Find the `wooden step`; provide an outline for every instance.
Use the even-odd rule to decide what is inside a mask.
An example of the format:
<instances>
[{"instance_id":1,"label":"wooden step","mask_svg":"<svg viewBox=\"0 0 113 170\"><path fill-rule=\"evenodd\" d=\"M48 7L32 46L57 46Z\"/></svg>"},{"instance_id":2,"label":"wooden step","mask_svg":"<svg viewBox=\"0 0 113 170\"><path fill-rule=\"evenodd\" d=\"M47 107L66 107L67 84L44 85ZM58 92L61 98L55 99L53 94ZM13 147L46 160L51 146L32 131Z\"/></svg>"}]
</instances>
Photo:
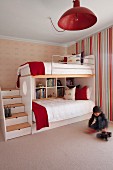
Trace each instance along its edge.
<instances>
[{"instance_id":1,"label":"wooden step","mask_svg":"<svg viewBox=\"0 0 113 170\"><path fill-rule=\"evenodd\" d=\"M12 96L3 96L3 99L10 99L17 98L21 98L23 97L19 95L16 95Z\"/></svg>"},{"instance_id":2,"label":"wooden step","mask_svg":"<svg viewBox=\"0 0 113 170\"><path fill-rule=\"evenodd\" d=\"M4 105L4 107L8 107L13 108L22 106L26 106L22 103L16 103L14 104L10 104Z\"/></svg>"},{"instance_id":3,"label":"wooden step","mask_svg":"<svg viewBox=\"0 0 113 170\"><path fill-rule=\"evenodd\" d=\"M25 123L17 124L9 126L6 127L7 132L18 130L30 127L32 126L27 122Z\"/></svg>"},{"instance_id":4,"label":"wooden step","mask_svg":"<svg viewBox=\"0 0 113 170\"><path fill-rule=\"evenodd\" d=\"M2 88L1 91L10 91L14 90L18 90L20 89L10 88Z\"/></svg>"},{"instance_id":5,"label":"wooden step","mask_svg":"<svg viewBox=\"0 0 113 170\"><path fill-rule=\"evenodd\" d=\"M2 97L7 96L12 96L17 95L15 96L20 95L20 90L18 89L2 89L1 93L2 95Z\"/></svg>"},{"instance_id":6,"label":"wooden step","mask_svg":"<svg viewBox=\"0 0 113 170\"><path fill-rule=\"evenodd\" d=\"M21 113L15 113L11 115L13 116L5 118L6 119L11 119L21 117L28 116L28 114L24 112L19 112Z\"/></svg>"}]
</instances>

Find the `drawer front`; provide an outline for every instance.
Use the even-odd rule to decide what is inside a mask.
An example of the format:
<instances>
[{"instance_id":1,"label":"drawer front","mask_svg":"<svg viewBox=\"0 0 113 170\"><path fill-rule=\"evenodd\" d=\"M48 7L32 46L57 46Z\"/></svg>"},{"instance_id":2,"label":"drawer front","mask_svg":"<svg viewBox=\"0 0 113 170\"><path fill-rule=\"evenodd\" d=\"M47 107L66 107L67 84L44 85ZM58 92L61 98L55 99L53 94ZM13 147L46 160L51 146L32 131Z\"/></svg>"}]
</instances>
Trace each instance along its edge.
<instances>
[{"instance_id":1,"label":"drawer front","mask_svg":"<svg viewBox=\"0 0 113 170\"><path fill-rule=\"evenodd\" d=\"M26 135L31 134L31 127L27 127L29 128L26 128L18 130L7 132L6 133L6 140L18 137Z\"/></svg>"},{"instance_id":2,"label":"drawer front","mask_svg":"<svg viewBox=\"0 0 113 170\"><path fill-rule=\"evenodd\" d=\"M11 112L12 114L15 113L24 112L24 106L19 106L21 107L15 107L11 108Z\"/></svg>"},{"instance_id":3,"label":"drawer front","mask_svg":"<svg viewBox=\"0 0 113 170\"><path fill-rule=\"evenodd\" d=\"M6 126L10 126L11 125L23 123L28 122L27 118L28 120L28 117L26 116L22 117L19 117L11 119L6 119Z\"/></svg>"},{"instance_id":4,"label":"drawer front","mask_svg":"<svg viewBox=\"0 0 113 170\"><path fill-rule=\"evenodd\" d=\"M10 99L3 99L3 103L4 105L9 104L21 103L21 101L22 103L21 98L12 98Z\"/></svg>"},{"instance_id":5,"label":"drawer front","mask_svg":"<svg viewBox=\"0 0 113 170\"><path fill-rule=\"evenodd\" d=\"M19 95L19 90L10 90L6 91L2 91L2 96L8 96Z\"/></svg>"}]
</instances>

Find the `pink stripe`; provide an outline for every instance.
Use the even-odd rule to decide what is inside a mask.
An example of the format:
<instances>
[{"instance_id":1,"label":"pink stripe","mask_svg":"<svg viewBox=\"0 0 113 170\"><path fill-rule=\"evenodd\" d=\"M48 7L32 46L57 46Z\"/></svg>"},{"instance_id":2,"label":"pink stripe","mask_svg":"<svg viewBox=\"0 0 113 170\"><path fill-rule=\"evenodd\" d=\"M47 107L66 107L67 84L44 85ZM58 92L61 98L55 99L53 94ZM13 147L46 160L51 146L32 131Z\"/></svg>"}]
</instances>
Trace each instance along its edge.
<instances>
[{"instance_id":1,"label":"pink stripe","mask_svg":"<svg viewBox=\"0 0 113 170\"><path fill-rule=\"evenodd\" d=\"M93 43L92 38L94 37L90 37L90 54L91 56L93 52L92 51L92 41Z\"/></svg>"},{"instance_id":2,"label":"pink stripe","mask_svg":"<svg viewBox=\"0 0 113 170\"><path fill-rule=\"evenodd\" d=\"M78 54L78 43L76 43L76 54Z\"/></svg>"},{"instance_id":3,"label":"pink stripe","mask_svg":"<svg viewBox=\"0 0 113 170\"><path fill-rule=\"evenodd\" d=\"M98 33L98 51L99 65L99 79L100 93L100 107L102 107L102 77L101 64L101 33L102 32Z\"/></svg>"},{"instance_id":4,"label":"pink stripe","mask_svg":"<svg viewBox=\"0 0 113 170\"><path fill-rule=\"evenodd\" d=\"M110 120L112 120L112 28L109 28L109 56L110 70Z\"/></svg>"}]
</instances>

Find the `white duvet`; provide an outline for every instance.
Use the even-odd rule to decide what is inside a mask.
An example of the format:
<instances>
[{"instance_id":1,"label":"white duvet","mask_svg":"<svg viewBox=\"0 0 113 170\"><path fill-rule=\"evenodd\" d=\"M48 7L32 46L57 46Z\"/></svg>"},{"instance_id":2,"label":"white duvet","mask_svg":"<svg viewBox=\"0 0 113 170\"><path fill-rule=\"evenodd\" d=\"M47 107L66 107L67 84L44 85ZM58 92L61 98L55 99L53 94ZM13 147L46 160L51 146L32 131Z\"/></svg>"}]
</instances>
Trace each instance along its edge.
<instances>
[{"instance_id":1,"label":"white duvet","mask_svg":"<svg viewBox=\"0 0 113 170\"><path fill-rule=\"evenodd\" d=\"M92 110L94 106L94 102L90 100L72 100L56 99L46 99L48 100L43 100L35 101L35 103L37 103L45 107L47 111L48 117L49 122L53 122L67 119L73 118L75 117L84 115L88 113L92 112ZM35 122L35 118L33 118L34 120Z\"/></svg>"},{"instance_id":2,"label":"white duvet","mask_svg":"<svg viewBox=\"0 0 113 170\"><path fill-rule=\"evenodd\" d=\"M45 74L92 74L93 72L93 67L87 65L73 64L64 64L58 63L44 62L45 70ZM29 64L25 64L25 65L19 67L17 72L18 76L20 74L22 75L20 76L31 75Z\"/></svg>"}]
</instances>

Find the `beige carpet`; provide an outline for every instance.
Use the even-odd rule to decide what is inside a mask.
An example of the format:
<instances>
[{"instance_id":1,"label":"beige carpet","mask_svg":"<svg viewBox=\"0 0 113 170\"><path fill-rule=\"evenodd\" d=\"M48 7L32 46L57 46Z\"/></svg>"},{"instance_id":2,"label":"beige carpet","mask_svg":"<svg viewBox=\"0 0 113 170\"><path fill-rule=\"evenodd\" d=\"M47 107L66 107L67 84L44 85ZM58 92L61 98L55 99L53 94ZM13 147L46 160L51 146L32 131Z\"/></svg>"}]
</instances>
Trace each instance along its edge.
<instances>
[{"instance_id":1,"label":"beige carpet","mask_svg":"<svg viewBox=\"0 0 113 170\"><path fill-rule=\"evenodd\" d=\"M0 170L113 170L113 136L108 142L97 139L95 134L89 135L84 133L84 129L87 125L87 121L82 121L84 122L80 122L47 131L32 135L30 135L19 138L14 139L7 142L0 141ZM110 130L113 131L113 126L111 123Z\"/></svg>"}]
</instances>

